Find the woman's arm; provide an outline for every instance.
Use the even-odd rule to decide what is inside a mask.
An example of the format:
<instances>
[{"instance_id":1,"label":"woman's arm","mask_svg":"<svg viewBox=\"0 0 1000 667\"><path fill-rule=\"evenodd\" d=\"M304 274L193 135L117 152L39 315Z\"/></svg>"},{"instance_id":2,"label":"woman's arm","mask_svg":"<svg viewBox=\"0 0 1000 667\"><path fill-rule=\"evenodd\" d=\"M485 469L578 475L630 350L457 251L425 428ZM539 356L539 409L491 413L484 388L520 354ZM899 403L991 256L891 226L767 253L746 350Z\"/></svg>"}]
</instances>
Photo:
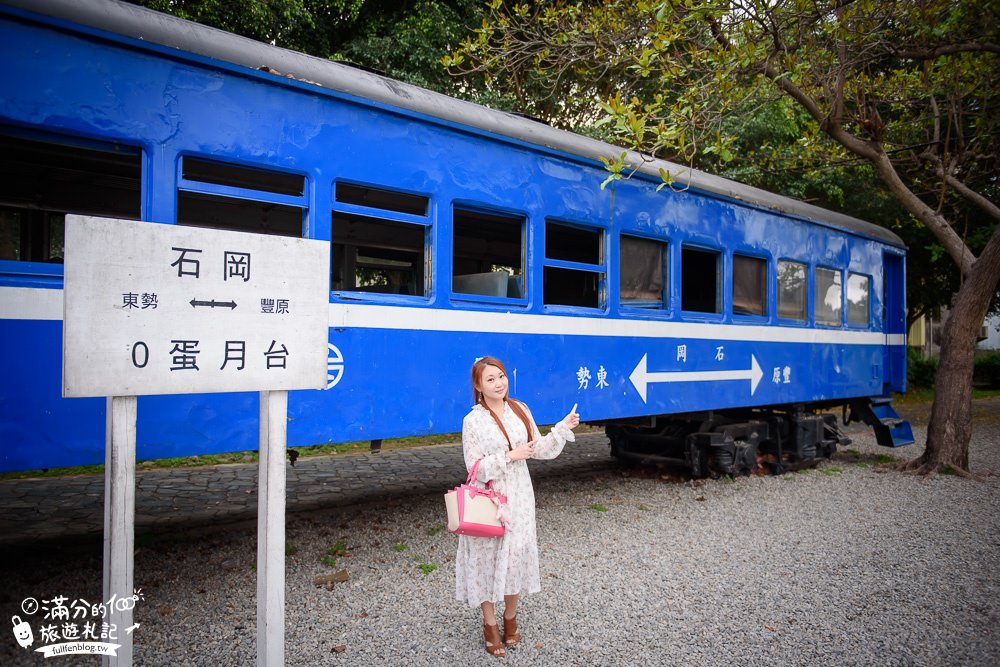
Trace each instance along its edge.
<instances>
[{"instance_id":1,"label":"woman's arm","mask_svg":"<svg viewBox=\"0 0 1000 667\"><path fill-rule=\"evenodd\" d=\"M549 433L545 436L541 435L530 409L524 406L532 426L533 436L535 443L533 458L543 460L556 458L561 453L566 442L575 442L575 436L567 421L574 412L553 426Z\"/></svg>"},{"instance_id":2,"label":"woman's arm","mask_svg":"<svg viewBox=\"0 0 1000 667\"><path fill-rule=\"evenodd\" d=\"M463 452L467 470L470 470L477 460L481 460L477 475L476 481L484 482L504 479L506 474L506 459L503 451L487 455L484 453L483 432L477 420L473 415L469 415L464 419L462 432Z\"/></svg>"}]
</instances>

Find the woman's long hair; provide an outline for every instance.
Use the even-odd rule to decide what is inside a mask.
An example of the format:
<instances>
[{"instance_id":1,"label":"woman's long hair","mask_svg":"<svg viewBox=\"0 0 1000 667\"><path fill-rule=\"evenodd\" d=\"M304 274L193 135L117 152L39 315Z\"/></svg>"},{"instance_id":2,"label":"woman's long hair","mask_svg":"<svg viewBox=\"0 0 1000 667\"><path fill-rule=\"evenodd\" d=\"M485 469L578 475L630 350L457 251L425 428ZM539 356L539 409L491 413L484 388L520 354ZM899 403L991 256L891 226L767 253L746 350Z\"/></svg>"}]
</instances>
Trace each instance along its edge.
<instances>
[{"instance_id":1,"label":"woman's long hair","mask_svg":"<svg viewBox=\"0 0 1000 667\"><path fill-rule=\"evenodd\" d=\"M513 448L511 440L499 417L486 404L481 391L476 388L487 365L499 368L506 377L508 373L503 363L494 357L486 356L477 360L473 365L471 370L472 386L475 402L488 410L496 423L508 441L509 450ZM532 440L534 435L531 422L525 411L524 405L509 396L509 383L508 392L503 398L523 424L525 428L528 441Z\"/></svg>"}]
</instances>

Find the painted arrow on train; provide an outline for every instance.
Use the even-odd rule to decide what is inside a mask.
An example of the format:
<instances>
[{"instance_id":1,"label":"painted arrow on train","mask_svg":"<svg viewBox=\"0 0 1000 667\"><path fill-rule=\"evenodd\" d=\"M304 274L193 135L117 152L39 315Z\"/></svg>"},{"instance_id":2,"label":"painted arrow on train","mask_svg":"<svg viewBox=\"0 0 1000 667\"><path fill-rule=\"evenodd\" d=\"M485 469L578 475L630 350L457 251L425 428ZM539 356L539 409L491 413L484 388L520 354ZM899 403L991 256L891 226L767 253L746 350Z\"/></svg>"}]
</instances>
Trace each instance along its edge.
<instances>
[{"instance_id":1,"label":"painted arrow on train","mask_svg":"<svg viewBox=\"0 0 1000 667\"><path fill-rule=\"evenodd\" d=\"M694 371L677 371L651 372L647 371L647 356L645 353L629 377L643 401L647 403L647 385L652 383L669 382L692 382L742 380L750 380L751 395L754 394L763 374L755 357L751 354L751 368L746 370Z\"/></svg>"}]
</instances>

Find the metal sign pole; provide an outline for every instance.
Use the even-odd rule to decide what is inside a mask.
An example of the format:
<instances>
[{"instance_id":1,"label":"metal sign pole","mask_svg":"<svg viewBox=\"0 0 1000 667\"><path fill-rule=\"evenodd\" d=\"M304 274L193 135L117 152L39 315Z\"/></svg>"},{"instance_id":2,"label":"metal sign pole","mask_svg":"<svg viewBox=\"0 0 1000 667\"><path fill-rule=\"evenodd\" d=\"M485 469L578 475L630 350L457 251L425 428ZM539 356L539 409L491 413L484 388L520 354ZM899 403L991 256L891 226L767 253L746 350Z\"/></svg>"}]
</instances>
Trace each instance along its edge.
<instances>
[{"instance_id":1,"label":"metal sign pole","mask_svg":"<svg viewBox=\"0 0 1000 667\"><path fill-rule=\"evenodd\" d=\"M260 397L258 508L257 593L257 667L277 667L284 664L285 541L286 446L287 424L287 391L261 391Z\"/></svg>"},{"instance_id":2,"label":"metal sign pole","mask_svg":"<svg viewBox=\"0 0 1000 667\"><path fill-rule=\"evenodd\" d=\"M116 656L102 656L102 667L127 667L132 665L133 649L131 629L133 615L131 604L115 605L118 600L130 599L133 595L134 541L134 508L137 396L116 396L107 398L106 430L105 497L103 573L103 601L108 605L104 615L110 633L109 640L120 645Z\"/></svg>"}]
</instances>

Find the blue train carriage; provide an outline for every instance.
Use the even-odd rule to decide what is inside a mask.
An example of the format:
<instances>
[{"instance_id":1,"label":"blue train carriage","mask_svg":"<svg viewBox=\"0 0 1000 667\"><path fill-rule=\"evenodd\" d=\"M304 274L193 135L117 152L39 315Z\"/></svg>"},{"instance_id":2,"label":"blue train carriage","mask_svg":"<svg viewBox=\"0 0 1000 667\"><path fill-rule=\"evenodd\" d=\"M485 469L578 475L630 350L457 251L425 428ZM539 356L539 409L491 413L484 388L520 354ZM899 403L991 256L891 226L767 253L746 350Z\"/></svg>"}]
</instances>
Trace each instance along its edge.
<instances>
[{"instance_id":1,"label":"blue train carriage","mask_svg":"<svg viewBox=\"0 0 1000 667\"><path fill-rule=\"evenodd\" d=\"M0 5L0 36L6 64L0 75L0 331L7 356L0 395L0 470L30 469L103 462L104 400L60 398L63 220L68 213L323 239L332 243L328 388L291 393L288 441L293 446L457 431L472 401L468 373L473 359L491 353L508 363L512 394L528 400L539 423L553 423L576 402L585 421L605 424L616 456L685 462L695 474L747 471L761 458L778 467L812 463L844 441L832 416L817 411L843 405L876 428L884 445L905 440L906 424L894 420L884 395L905 389L904 244L886 229L700 172L684 171L685 190L658 189L660 169L683 171L666 161L645 161L633 179L600 189L606 175L596 158L619 150L530 120L461 102L351 67L298 54L112 0L20 0ZM256 394L145 396L139 402L137 450L141 459L257 448ZM164 350L150 350L150 360L179 373L198 372ZM198 350L205 364L220 362L223 350ZM156 307L156 294L141 294L141 307Z\"/></svg>"}]
</instances>

